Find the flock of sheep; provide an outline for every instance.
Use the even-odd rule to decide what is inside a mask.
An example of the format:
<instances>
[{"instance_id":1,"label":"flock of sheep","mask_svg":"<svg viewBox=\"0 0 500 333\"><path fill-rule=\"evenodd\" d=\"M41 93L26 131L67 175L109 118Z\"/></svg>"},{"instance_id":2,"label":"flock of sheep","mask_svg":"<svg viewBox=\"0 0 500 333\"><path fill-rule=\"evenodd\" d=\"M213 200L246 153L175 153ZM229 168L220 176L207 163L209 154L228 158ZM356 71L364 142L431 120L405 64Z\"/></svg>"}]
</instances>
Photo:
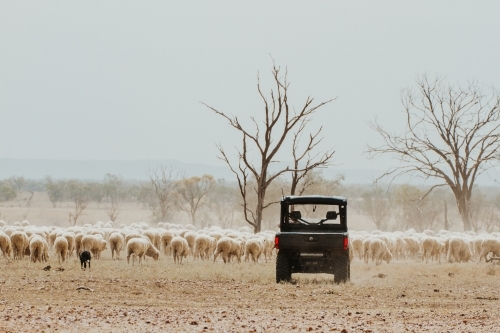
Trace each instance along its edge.
<instances>
[{"instance_id":1,"label":"flock of sheep","mask_svg":"<svg viewBox=\"0 0 500 333\"><path fill-rule=\"evenodd\" d=\"M29 256L30 262L47 262L51 255L57 257L59 264L64 263L67 259L84 251L89 251L94 259L100 259L102 252L109 248L113 259L120 259L122 250L126 250L127 263L131 257L133 266L137 257L141 265L146 256L159 260L160 254L173 257L174 263L182 263L183 258L190 256L195 259L216 261L220 257L225 264L235 259L238 263L251 260L255 262L262 260L267 261L272 258L275 232L267 230L256 234L252 234L250 227L242 227L237 230L225 229L215 226L198 230L193 226L159 222L155 228L143 222L115 227L112 222L89 224L65 228L50 226L32 226L28 221L18 222L8 225L0 219L0 246L3 256L17 260ZM426 262L433 261L463 262L488 260L488 254L500 257L500 233L482 234L453 232L442 230L436 233L430 230L426 230L420 233L411 229L405 232L359 231L350 231L350 244L351 260L358 258L368 263L370 259L378 265L384 261L388 263L393 259L406 259L421 260Z\"/></svg>"},{"instance_id":2,"label":"flock of sheep","mask_svg":"<svg viewBox=\"0 0 500 333\"><path fill-rule=\"evenodd\" d=\"M154 228L143 222L115 227L112 222L99 222L94 225L89 224L65 228L50 226L32 226L28 221L16 222L11 226L0 220L0 248L4 257L12 257L16 261L28 256L31 262L47 262L51 255L57 257L59 264L64 263L67 259L84 251L89 251L94 259L100 259L103 251L110 249L112 259L120 259L122 250L126 250L127 263L132 258L133 266L137 257L141 265L146 256L159 260L161 250L165 256L172 256L175 263L181 264L183 259L190 256L195 259L216 261L219 255L226 264L234 258L239 264L244 256L244 261L258 262L261 257L266 261L271 259L274 246L274 231L269 231L253 234L249 227L242 227L237 230L225 229L215 226L198 230L193 226L159 222Z\"/></svg>"},{"instance_id":3,"label":"flock of sheep","mask_svg":"<svg viewBox=\"0 0 500 333\"><path fill-rule=\"evenodd\" d=\"M426 230L420 233L412 229L403 232L384 232L377 230L370 233L350 231L350 242L351 260L355 257L368 263L370 259L377 264L381 264L384 260L388 263L393 259L420 259L428 263L429 259L441 263L442 259L448 262L461 262L489 260L488 255L491 254L496 257L500 257L500 233L496 232L489 234L477 234L474 232L467 232L463 233L444 230L437 232Z\"/></svg>"}]
</instances>

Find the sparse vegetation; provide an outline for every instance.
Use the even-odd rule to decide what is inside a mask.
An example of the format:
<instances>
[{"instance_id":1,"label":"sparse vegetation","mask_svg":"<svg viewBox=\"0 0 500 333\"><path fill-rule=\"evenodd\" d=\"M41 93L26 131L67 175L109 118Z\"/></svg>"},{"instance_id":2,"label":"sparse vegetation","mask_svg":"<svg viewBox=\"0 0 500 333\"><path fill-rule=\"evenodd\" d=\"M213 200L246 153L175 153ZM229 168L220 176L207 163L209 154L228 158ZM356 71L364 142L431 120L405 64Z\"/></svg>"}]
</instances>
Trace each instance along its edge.
<instances>
[{"instance_id":1,"label":"sparse vegetation","mask_svg":"<svg viewBox=\"0 0 500 333\"><path fill-rule=\"evenodd\" d=\"M150 183L125 180L119 176L107 174L101 182L93 181L58 180L48 177L44 180L26 180L18 192L9 178L0 182L0 213L3 220L10 222L21 221L29 216L33 219L33 210L37 211L36 220L48 222L63 226L67 224L70 210L72 225L77 214L74 194L71 194L69 184L77 184L84 187L86 206L77 217L78 224L95 222L101 220L129 223L140 221L158 222L161 211L158 199L152 201ZM351 212L350 222L354 222L354 230L405 230L411 227L418 231L428 229L437 231L441 229L462 231L462 225L457 207L451 204L455 198L450 190L443 188L432 191L427 197L421 200L422 195L426 193L430 187L403 184L393 186L388 189L381 187L374 188L369 184L344 184L342 174L335 179L325 179L319 170L307 174L308 184L303 194L343 195L348 198ZM220 179L211 183L196 210L197 225L202 226L218 225L224 227L242 226L244 221L238 184ZM489 232L500 231L500 191L495 187L475 186L474 196L471 202L472 225L475 232ZM172 178L170 196L165 196L166 217L182 223L193 223L192 217L179 208L180 197L175 187L189 179L200 179L203 177L182 177L178 179ZM283 193L289 193L291 185L290 179L286 177L278 177L269 187L267 192L270 197L280 198ZM263 212L263 228L274 229L279 216L278 210L272 209ZM98 190L101 194L99 200L90 192ZM190 210L191 205L184 201L184 208ZM81 201L79 211L85 202ZM364 221L361 225L356 221ZM52 209L47 206L48 201Z\"/></svg>"}]
</instances>

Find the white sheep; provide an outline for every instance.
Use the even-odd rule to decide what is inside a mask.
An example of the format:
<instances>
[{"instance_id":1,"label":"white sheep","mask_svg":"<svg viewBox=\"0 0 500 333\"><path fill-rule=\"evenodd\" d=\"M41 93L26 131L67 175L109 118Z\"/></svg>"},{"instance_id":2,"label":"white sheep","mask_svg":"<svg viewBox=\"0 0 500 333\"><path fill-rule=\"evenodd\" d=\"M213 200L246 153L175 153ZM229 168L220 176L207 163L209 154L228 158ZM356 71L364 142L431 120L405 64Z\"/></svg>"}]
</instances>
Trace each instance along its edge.
<instances>
[{"instance_id":1,"label":"white sheep","mask_svg":"<svg viewBox=\"0 0 500 333\"><path fill-rule=\"evenodd\" d=\"M20 231L16 231L11 234L10 239L11 237L11 244L13 249L13 253L14 259L23 259L27 249L29 250L29 241L28 237L24 232Z\"/></svg>"},{"instance_id":2,"label":"white sheep","mask_svg":"<svg viewBox=\"0 0 500 333\"><path fill-rule=\"evenodd\" d=\"M370 245L371 241L375 238L372 236L364 239L363 238L362 244L362 248L363 258L365 263L368 263L370 254L369 249L370 249Z\"/></svg>"},{"instance_id":3,"label":"white sheep","mask_svg":"<svg viewBox=\"0 0 500 333\"><path fill-rule=\"evenodd\" d=\"M420 250L422 253L422 262L424 259L427 264L431 257L433 261L436 260L441 264L440 256L443 251L445 247L444 243L440 242L436 237L430 236L424 236L420 241Z\"/></svg>"},{"instance_id":4,"label":"white sheep","mask_svg":"<svg viewBox=\"0 0 500 333\"><path fill-rule=\"evenodd\" d=\"M34 263L38 261L41 262L43 261L45 252L44 245L42 237L38 235L34 235L30 240L29 244L30 250L30 261Z\"/></svg>"},{"instance_id":5,"label":"white sheep","mask_svg":"<svg viewBox=\"0 0 500 333\"><path fill-rule=\"evenodd\" d=\"M225 264L230 261L230 257L234 254L237 258L238 262L241 262L241 257L243 252L242 249L242 244L239 240L229 237L221 237L217 242L216 249L214 253L214 257L213 261L215 262L220 253Z\"/></svg>"},{"instance_id":6,"label":"white sheep","mask_svg":"<svg viewBox=\"0 0 500 333\"><path fill-rule=\"evenodd\" d=\"M165 231L161 233L161 246L163 249L165 255L170 255L171 253L171 249L170 244L172 240L175 236L174 232L170 231Z\"/></svg>"},{"instance_id":7,"label":"white sheep","mask_svg":"<svg viewBox=\"0 0 500 333\"><path fill-rule=\"evenodd\" d=\"M481 261L480 257L482 252L481 245L483 241L484 240L489 238L483 235L479 235L474 237L470 240L470 244L473 255L473 258L478 261Z\"/></svg>"},{"instance_id":8,"label":"white sheep","mask_svg":"<svg viewBox=\"0 0 500 333\"><path fill-rule=\"evenodd\" d=\"M134 265L135 261L135 257L139 257L139 265L142 265L142 259L145 255L152 257L156 261L159 257L159 252L153 245L150 240L142 238L131 238L127 243L127 263L131 262L130 261L130 257L132 256L132 264Z\"/></svg>"},{"instance_id":9,"label":"white sheep","mask_svg":"<svg viewBox=\"0 0 500 333\"><path fill-rule=\"evenodd\" d=\"M59 229L55 229L51 231L48 236L49 249L53 249L55 240L57 238L58 234L61 230Z\"/></svg>"},{"instance_id":10,"label":"white sheep","mask_svg":"<svg viewBox=\"0 0 500 333\"><path fill-rule=\"evenodd\" d=\"M7 234L0 230L0 248L2 252L4 258L10 258L12 255L12 246L10 237Z\"/></svg>"},{"instance_id":11,"label":"white sheep","mask_svg":"<svg viewBox=\"0 0 500 333\"><path fill-rule=\"evenodd\" d=\"M42 261L44 262L48 262L50 258L49 253L49 247L48 242L44 239L42 237L42 241L44 248L43 247Z\"/></svg>"},{"instance_id":12,"label":"white sheep","mask_svg":"<svg viewBox=\"0 0 500 333\"><path fill-rule=\"evenodd\" d=\"M198 234L195 239L194 242L194 259L199 258L203 260L209 260L210 258L210 250L213 246L214 242L213 238L206 234Z\"/></svg>"},{"instance_id":13,"label":"white sheep","mask_svg":"<svg viewBox=\"0 0 500 333\"><path fill-rule=\"evenodd\" d=\"M72 257L74 250L75 252L76 243L75 234L72 232L64 232L62 236L66 238L68 242L68 258Z\"/></svg>"},{"instance_id":14,"label":"white sheep","mask_svg":"<svg viewBox=\"0 0 500 333\"><path fill-rule=\"evenodd\" d=\"M411 258L415 258L419 252L420 248L420 242L418 238L413 236L405 235L404 234L403 238L406 244L405 255L411 257Z\"/></svg>"},{"instance_id":15,"label":"white sheep","mask_svg":"<svg viewBox=\"0 0 500 333\"><path fill-rule=\"evenodd\" d=\"M421 233L428 236L434 236L435 234L435 232L431 230L427 230L429 229L425 230Z\"/></svg>"},{"instance_id":16,"label":"white sheep","mask_svg":"<svg viewBox=\"0 0 500 333\"><path fill-rule=\"evenodd\" d=\"M377 265L381 264L383 260L389 263L392 258L392 255L387 245L382 239L376 238L372 238L369 244L369 248L368 250L370 254L371 259L376 262L376 266Z\"/></svg>"},{"instance_id":17,"label":"white sheep","mask_svg":"<svg viewBox=\"0 0 500 333\"><path fill-rule=\"evenodd\" d=\"M115 232L110 235L109 240L110 250L111 248L112 259L114 260L115 251L116 253L117 259L120 259L120 251L122 250L125 243L124 238L121 233L117 232Z\"/></svg>"},{"instance_id":18,"label":"white sheep","mask_svg":"<svg viewBox=\"0 0 500 333\"><path fill-rule=\"evenodd\" d=\"M174 260L174 263L177 263L182 264L182 259L188 256L189 250L189 245L186 239L180 236L175 236L172 240L170 244Z\"/></svg>"},{"instance_id":19,"label":"white sheep","mask_svg":"<svg viewBox=\"0 0 500 333\"><path fill-rule=\"evenodd\" d=\"M82 237L81 242L81 250L84 251L82 250L90 251L92 254L94 259L100 259L100 254L107 248L107 244L106 242L100 234L96 234L92 235L86 235Z\"/></svg>"},{"instance_id":20,"label":"white sheep","mask_svg":"<svg viewBox=\"0 0 500 333\"><path fill-rule=\"evenodd\" d=\"M257 263L263 250L264 244L264 239L260 238L253 238L248 240L247 240L245 244L245 262L249 262L249 257L251 257L253 262Z\"/></svg>"},{"instance_id":21,"label":"white sheep","mask_svg":"<svg viewBox=\"0 0 500 333\"><path fill-rule=\"evenodd\" d=\"M199 235L195 232L193 231L189 231L185 233L183 237L185 238L188 243L189 247L189 252L194 255L194 249L196 236Z\"/></svg>"},{"instance_id":22,"label":"white sheep","mask_svg":"<svg viewBox=\"0 0 500 333\"><path fill-rule=\"evenodd\" d=\"M125 244L127 244L130 239L137 238L149 239L148 237L139 233L135 232L131 232L131 233L126 234L125 239Z\"/></svg>"},{"instance_id":23,"label":"white sheep","mask_svg":"<svg viewBox=\"0 0 500 333\"><path fill-rule=\"evenodd\" d=\"M54 249L56 256L57 254L59 264L64 263L66 259L66 256L68 252L68 242L66 238L62 236L60 236L55 239L54 245Z\"/></svg>"},{"instance_id":24,"label":"white sheep","mask_svg":"<svg viewBox=\"0 0 500 333\"><path fill-rule=\"evenodd\" d=\"M483 258L486 260L486 256L491 252L495 255L493 256L499 256L500 254L500 239L490 238L486 239L484 239L481 243L481 253L479 259L480 262Z\"/></svg>"},{"instance_id":25,"label":"white sheep","mask_svg":"<svg viewBox=\"0 0 500 333\"><path fill-rule=\"evenodd\" d=\"M472 255L469 245L466 239L462 237L458 236L453 236L448 239L449 243L448 245L447 260L449 262L467 262L471 259Z\"/></svg>"},{"instance_id":26,"label":"white sheep","mask_svg":"<svg viewBox=\"0 0 500 333\"><path fill-rule=\"evenodd\" d=\"M238 231L244 233L242 232L253 233L253 231L250 227L246 226L242 226L244 227L240 227L238 230Z\"/></svg>"},{"instance_id":27,"label":"white sheep","mask_svg":"<svg viewBox=\"0 0 500 333\"><path fill-rule=\"evenodd\" d=\"M363 243L364 237L360 235L351 235L350 238L349 243L354 255L356 255L361 261L363 258L363 253L364 255L363 247Z\"/></svg>"},{"instance_id":28,"label":"white sheep","mask_svg":"<svg viewBox=\"0 0 500 333\"><path fill-rule=\"evenodd\" d=\"M161 238L158 232L155 231L150 229L150 230L143 231L142 234L143 235L149 238L152 244L158 249L160 248L160 240Z\"/></svg>"},{"instance_id":29,"label":"white sheep","mask_svg":"<svg viewBox=\"0 0 500 333\"><path fill-rule=\"evenodd\" d=\"M93 229L88 233L91 235L98 235L102 236L103 239L107 238L106 237L106 232L103 230Z\"/></svg>"},{"instance_id":30,"label":"white sheep","mask_svg":"<svg viewBox=\"0 0 500 333\"><path fill-rule=\"evenodd\" d=\"M85 234L81 232L80 232L75 235L75 251L78 257L82 250L83 252L81 241Z\"/></svg>"},{"instance_id":31,"label":"white sheep","mask_svg":"<svg viewBox=\"0 0 500 333\"><path fill-rule=\"evenodd\" d=\"M401 235L397 234L393 234L392 237L395 246L391 252L396 259L405 259L405 255L407 244L406 242Z\"/></svg>"},{"instance_id":32,"label":"white sheep","mask_svg":"<svg viewBox=\"0 0 500 333\"><path fill-rule=\"evenodd\" d=\"M194 225L190 224L186 224L185 229L191 230L192 231L196 231L196 227Z\"/></svg>"},{"instance_id":33,"label":"white sheep","mask_svg":"<svg viewBox=\"0 0 500 333\"><path fill-rule=\"evenodd\" d=\"M266 262L272 258L272 253L275 248L274 240L275 234L274 232L265 232L261 235L263 235L264 242L264 246L262 251L264 254L265 262Z\"/></svg>"}]
</instances>

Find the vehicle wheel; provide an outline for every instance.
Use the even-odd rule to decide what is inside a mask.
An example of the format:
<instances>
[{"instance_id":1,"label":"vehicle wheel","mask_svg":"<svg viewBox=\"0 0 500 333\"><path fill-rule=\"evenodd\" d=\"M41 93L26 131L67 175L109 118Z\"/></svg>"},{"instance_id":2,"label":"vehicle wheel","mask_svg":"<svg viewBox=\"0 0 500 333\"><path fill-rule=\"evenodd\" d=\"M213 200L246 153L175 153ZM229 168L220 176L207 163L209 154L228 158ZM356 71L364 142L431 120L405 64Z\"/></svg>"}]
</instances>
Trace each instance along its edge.
<instances>
[{"instance_id":1,"label":"vehicle wheel","mask_svg":"<svg viewBox=\"0 0 500 333\"><path fill-rule=\"evenodd\" d=\"M334 269L334 282L337 283L346 282L350 280L350 266L349 255L347 251L345 254L340 255L335 258Z\"/></svg>"},{"instance_id":2,"label":"vehicle wheel","mask_svg":"<svg viewBox=\"0 0 500 333\"><path fill-rule=\"evenodd\" d=\"M288 254L279 251L277 255L276 262L276 281L277 283L284 282L290 282L291 280L291 271L290 260Z\"/></svg>"}]
</instances>

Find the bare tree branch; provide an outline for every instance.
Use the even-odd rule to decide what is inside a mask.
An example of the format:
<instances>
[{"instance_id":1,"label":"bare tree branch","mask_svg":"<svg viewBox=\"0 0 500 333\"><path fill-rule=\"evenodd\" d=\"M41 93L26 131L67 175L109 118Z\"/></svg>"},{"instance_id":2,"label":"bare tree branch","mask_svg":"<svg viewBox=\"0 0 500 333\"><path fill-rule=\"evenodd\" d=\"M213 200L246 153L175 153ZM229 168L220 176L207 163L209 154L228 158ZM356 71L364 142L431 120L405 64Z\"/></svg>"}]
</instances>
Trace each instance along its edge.
<instances>
[{"instance_id":1,"label":"bare tree branch","mask_svg":"<svg viewBox=\"0 0 500 333\"><path fill-rule=\"evenodd\" d=\"M446 185L453 191L465 230L471 230L470 202L473 188L478 176L497 165L500 148L500 96L495 90L487 97L475 82L470 82L466 87L456 86L445 86L442 79L429 80L425 75L417 80L418 94L409 89L402 92L401 98L406 117L406 132L402 134L393 134L384 129L376 120L369 125L382 137L384 144L378 147L368 146L366 152L371 159L386 154L394 156L399 162L397 167L392 168L375 180L390 178L391 182L397 177L407 174L425 179L442 179L442 186Z\"/></svg>"},{"instance_id":2,"label":"bare tree branch","mask_svg":"<svg viewBox=\"0 0 500 333\"><path fill-rule=\"evenodd\" d=\"M282 147L285 141L296 127L302 128L299 132L303 131L313 114L321 107L331 102L332 100L325 101L314 105L312 97L308 97L299 111L295 112L289 105L288 98L289 83L287 78L288 74L287 70L283 71L273 62L272 74L274 81L274 89L270 89L270 97L266 97L262 89L259 76L257 76L257 91L264 104L263 121L258 121L256 117L249 117L252 124L252 130L247 129L240 122L237 117L218 110L202 102L207 107L216 114L227 120L230 126L239 131L242 136L241 147L236 149L238 162L233 164L220 144L216 145L220 154L218 158L225 162L236 177L242 199L243 214L246 222L253 226L255 232L260 232L263 216L263 210L276 202L266 202L266 192L271 182L285 173L292 171L287 167L270 174L269 165L273 163L278 152ZM303 168L295 167L296 173L300 173L319 167L328 165L333 154L332 150L319 157L310 153L321 140L318 136L321 131L321 127L317 132L310 135L309 142L302 155L308 161ZM252 154L254 145L258 152L255 163ZM256 205L250 204L250 196L256 196ZM248 192L248 188L253 188L255 193Z\"/></svg>"}]
</instances>

